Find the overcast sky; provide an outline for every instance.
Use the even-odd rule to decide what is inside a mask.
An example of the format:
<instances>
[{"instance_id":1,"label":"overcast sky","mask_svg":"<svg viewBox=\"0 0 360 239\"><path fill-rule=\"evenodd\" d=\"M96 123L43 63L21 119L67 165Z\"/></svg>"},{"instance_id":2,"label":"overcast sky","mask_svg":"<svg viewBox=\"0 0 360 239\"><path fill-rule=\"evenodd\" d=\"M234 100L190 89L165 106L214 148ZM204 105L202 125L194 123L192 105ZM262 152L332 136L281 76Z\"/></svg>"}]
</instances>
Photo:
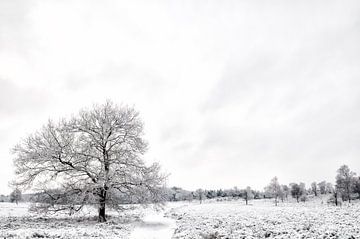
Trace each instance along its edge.
<instances>
[{"instance_id":1,"label":"overcast sky","mask_svg":"<svg viewBox=\"0 0 360 239\"><path fill-rule=\"evenodd\" d=\"M132 105L139 111L145 123L146 138L151 146L145 157L148 162L159 161L165 172L170 173L168 186L176 185L189 189L251 186L260 190L276 175L283 184L302 181L308 183L323 180L334 181L336 170L344 163L360 174L360 2L339 0L280 1L254 0L242 1L200 0L147 1L35 0L0 0L0 193L9 193L8 183L13 176L11 148L22 138L41 127L49 118L54 119L75 113L81 108L110 99L117 103Z\"/></svg>"}]
</instances>

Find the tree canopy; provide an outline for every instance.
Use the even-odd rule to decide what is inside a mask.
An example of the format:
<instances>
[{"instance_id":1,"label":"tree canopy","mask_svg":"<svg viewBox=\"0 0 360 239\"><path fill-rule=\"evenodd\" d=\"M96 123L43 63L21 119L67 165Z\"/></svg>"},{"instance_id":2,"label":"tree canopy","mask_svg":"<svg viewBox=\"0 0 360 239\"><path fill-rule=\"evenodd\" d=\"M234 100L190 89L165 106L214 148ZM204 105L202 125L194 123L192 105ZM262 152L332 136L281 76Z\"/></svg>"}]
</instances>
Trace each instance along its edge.
<instances>
[{"instance_id":1,"label":"tree canopy","mask_svg":"<svg viewBox=\"0 0 360 239\"><path fill-rule=\"evenodd\" d=\"M61 210L70 209L75 211L80 210L84 204L96 204L99 209L99 221L105 221L105 205L118 209L120 203L127 202L138 203L161 202L163 198L163 185L166 177L160 173L160 166L155 163L149 166L144 163L142 156L147 151L147 144L143 137L143 123L135 109L127 106L118 106L108 100L105 104L95 105L91 108L82 110L76 115L69 119L63 119L58 122L50 121L39 130L26 138L16 145L13 150L15 155L14 161L16 168L16 186L37 191L41 196L42 208L48 210Z\"/></svg>"}]
</instances>

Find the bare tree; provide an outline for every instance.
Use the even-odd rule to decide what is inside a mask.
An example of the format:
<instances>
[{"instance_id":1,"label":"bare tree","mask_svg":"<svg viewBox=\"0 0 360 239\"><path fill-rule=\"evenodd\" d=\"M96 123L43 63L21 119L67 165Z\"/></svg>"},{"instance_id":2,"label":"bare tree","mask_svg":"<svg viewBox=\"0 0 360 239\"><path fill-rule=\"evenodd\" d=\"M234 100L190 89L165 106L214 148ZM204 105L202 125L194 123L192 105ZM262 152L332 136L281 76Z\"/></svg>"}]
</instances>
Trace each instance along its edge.
<instances>
[{"instance_id":1,"label":"bare tree","mask_svg":"<svg viewBox=\"0 0 360 239\"><path fill-rule=\"evenodd\" d=\"M275 205L276 207L278 203L278 199L282 192L281 190L281 186L280 185L277 177L274 177L271 181L269 185L265 188L265 191L272 196L275 200Z\"/></svg>"},{"instance_id":2,"label":"bare tree","mask_svg":"<svg viewBox=\"0 0 360 239\"><path fill-rule=\"evenodd\" d=\"M348 200L349 204L351 200L351 196L352 188L354 183L354 179L356 175L354 172L350 171L350 168L346 165L342 165L337 171L336 182L336 186L337 188L341 193L343 197L343 200Z\"/></svg>"},{"instance_id":3,"label":"bare tree","mask_svg":"<svg viewBox=\"0 0 360 239\"><path fill-rule=\"evenodd\" d=\"M253 194L250 186L248 186L248 188L247 186L245 190L244 188L244 197L246 204L247 205L248 205L248 201L254 198L254 194Z\"/></svg>"},{"instance_id":4,"label":"bare tree","mask_svg":"<svg viewBox=\"0 0 360 239\"><path fill-rule=\"evenodd\" d=\"M360 199L360 177L354 177L353 190L353 192L358 194L358 199Z\"/></svg>"},{"instance_id":5,"label":"bare tree","mask_svg":"<svg viewBox=\"0 0 360 239\"><path fill-rule=\"evenodd\" d=\"M11 192L10 197L10 202L16 202L17 205L18 203L22 198L22 194L21 191L17 188L15 190Z\"/></svg>"},{"instance_id":6,"label":"bare tree","mask_svg":"<svg viewBox=\"0 0 360 239\"><path fill-rule=\"evenodd\" d=\"M333 193L334 189L334 187L332 183L328 182L326 184L326 192L329 193Z\"/></svg>"},{"instance_id":7,"label":"bare tree","mask_svg":"<svg viewBox=\"0 0 360 239\"><path fill-rule=\"evenodd\" d=\"M335 205L336 206L341 206L341 202L339 200L340 195L341 197L341 193L338 187L336 185L335 188L331 189L333 190L332 192L332 196L329 201L331 202L332 200Z\"/></svg>"},{"instance_id":8,"label":"bare tree","mask_svg":"<svg viewBox=\"0 0 360 239\"><path fill-rule=\"evenodd\" d=\"M31 135L14 147L16 174L15 184L24 188L31 188L41 193L42 197L47 199L46 210L62 210L69 209L75 211L80 210L84 204L94 204L98 206L98 220L102 222L106 221L105 209L107 205L114 208L119 208L119 203L126 201L137 203L161 202L163 198L163 184L166 176L160 174L160 167L156 163L147 167L141 157L146 151L147 145L143 138L143 125L138 112L131 108L124 106L118 106L109 101L102 105L95 105L90 109L81 110L77 115L68 120L64 119L57 123L50 121L39 131ZM57 205L56 209L52 206Z\"/></svg>"},{"instance_id":9,"label":"bare tree","mask_svg":"<svg viewBox=\"0 0 360 239\"><path fill-rule=\"evenodd\" d=\"M288 186L286 185L281 185L282 189L282 196L281 194L282 198L281 197L282 201L285 199L287 200L288 198L289 193L290 195L290 190Z\"/></svg>"},{"instance_id":10,"label":"bare tree","mask_svg":"<svg viewBox=\"0 0 360 239\"><path fill-rule=\"evenodd\" d=\"M314 181L311 185L311 191L315 194L313 195L317 196L318 190L316 181L315 183Z\"/></svg>"},{"instance_id":11,"label":"bare tree","mask_svg":"<svg viewBox=\"0 0 360 239\"><path fill-rule=\"evenodd\" d=\"M299 184L295 183L291 183L290 186L290 192L293 198L295 198L299 203L299 199L305 194L305 185L302 183Z\"/></svg>"},{"instance_id":12,"label":"bare tree","mask_svg":"<svg viewBox=\"0 0 360 239\"><path fill-rule=\"evenodd\" d=\"M204 190L202 189L197 189L195 193L196 196L200 203L201 205L202 203L202 202L205 196Z\"/></svg>"},{"instance_id":13,"label":"bare tree","mask_svg":"<svg viewBox=\"0 0 360 239\"><path fill-rule=\"evenodd\" d=\"M318 186L320 194L326 194L327 192L326 187L326 183L327 185L326 181L320 181L322 182L318 183Z\"/></svg>"},{"instance_id":14,"label":"bare tree","mask_svg":"<svg viewBox=\"0 0 360 239\"><path fill-rule=\"evenodd\" d=\"M233 189L232 194L233 197L239 198L241 193L237 186L236 185Z\"/></svg>"}]
</instances>

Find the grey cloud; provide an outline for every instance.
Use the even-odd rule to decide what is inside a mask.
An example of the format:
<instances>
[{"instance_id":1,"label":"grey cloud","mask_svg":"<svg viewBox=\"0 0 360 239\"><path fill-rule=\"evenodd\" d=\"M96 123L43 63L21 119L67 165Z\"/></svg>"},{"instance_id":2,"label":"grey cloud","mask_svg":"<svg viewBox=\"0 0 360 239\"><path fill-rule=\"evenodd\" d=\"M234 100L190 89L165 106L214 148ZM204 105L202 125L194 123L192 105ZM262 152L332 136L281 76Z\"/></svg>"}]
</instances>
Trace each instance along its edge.
<instances>
[{"instance_id":1,"label":"grey cloud","mask_svg":"<svg viewBox=\"0 0 360 239\"><path fill-rule=\"evenodd\" d=\"M26 52L27 45L30 39L28 37L26 33L27 26L26 17L34 3L32 0L2 0L0 3L0 50L5 50L14 49L21 52Z\"/></svg>"},{"instance_id":2,"label":"grey cloud","mask_svg":"<svg viewBox=\"0 0 360 239\"><path fill-rule=\"evenodd\" d=\"M0 79L0 116L3 118L9 118L14 115L21 113L28 112L36 112L43 109L47 107L49 98L45 92L41 90L33 88L23 88L17 85L10 81Z\"/></svg>"}]
</instances>

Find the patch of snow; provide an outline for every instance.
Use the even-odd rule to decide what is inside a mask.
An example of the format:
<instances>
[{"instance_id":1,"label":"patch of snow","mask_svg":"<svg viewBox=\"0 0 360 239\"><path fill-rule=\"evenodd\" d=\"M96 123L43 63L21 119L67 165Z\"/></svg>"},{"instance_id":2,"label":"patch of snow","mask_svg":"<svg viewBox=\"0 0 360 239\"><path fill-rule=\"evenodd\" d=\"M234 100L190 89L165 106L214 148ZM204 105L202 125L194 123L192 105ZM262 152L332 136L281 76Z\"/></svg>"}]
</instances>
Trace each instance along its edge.
<instances>
[{"instance_id":1,"label":"patch of snow","mask_svg":"<svg viewBox=\"0 0 360 239\"><path fill-rule=\"evenodd\" d=\"M152 211L145 216L135 227L133 231L130 236L131 239L170 239L174 233L176 226L175 220L165 216L165 212L160 212Z\"/></svg>"}]
</instances>

